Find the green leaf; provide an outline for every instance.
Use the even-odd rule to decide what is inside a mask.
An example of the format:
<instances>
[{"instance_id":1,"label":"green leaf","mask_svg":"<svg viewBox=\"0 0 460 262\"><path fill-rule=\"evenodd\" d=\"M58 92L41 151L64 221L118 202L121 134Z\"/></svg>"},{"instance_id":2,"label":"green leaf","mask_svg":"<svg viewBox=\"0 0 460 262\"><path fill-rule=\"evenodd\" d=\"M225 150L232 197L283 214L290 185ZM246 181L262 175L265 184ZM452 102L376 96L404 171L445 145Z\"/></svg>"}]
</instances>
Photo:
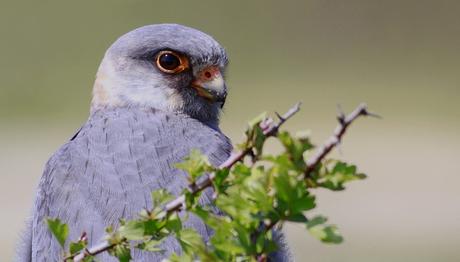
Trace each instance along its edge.
<instances>
[{"instance_id":1,"label":"green leaf","mask_svg":"<svg viewBox=\"0 0 460 262\"><path fill-rule=\"evenodd\" d=\"M255 152L257 157L261 155L263 145L266 139L266 137L263 133L263 131L260 126L260 123L267 119L266 113L263 113L248 122L248 126L245 133L246 137L246 141L242 144L238 144L236 147L242 151L250 149L254 149Z\"/></svg>"},{"instance_id":2,"label":"green leaf","mask_svg":"<svg viewBox=\"0 0 460 262\"><path fill-rule=\"evenodd\" d=\"M99 262L99 260L96 260L95 257L91 256L88 256L86 257L81 261L86 262Z\"/></svg>"},{"instance_id":3,"label":"green leaf","mask_svg":"<svg viewBox=\"0 0 460 262\"><path fill-rule=\"evenodd\" d=\"M233 173L237 176L247 177L251 175L251 168L247 166L242 163L237 163L233 166L232 170L232 174Z\"/></svg>"},{"instance_id":4,"label":"green leaf","mask_svg":"<svg viewBox=\"0 0 460 262\"><path fill-rule=\"evenodd\" d=\"M143 221L144 227L144 236L149 236L156 235L165 224L167 221L163 219L159 220L155 219L151 219Z\"/></svg>"},{"instance_id":5,"label":"green leaf","mask_svg":"<svg viewBox=\"0 0 460 262\"><path fill-rule=\"evenodd\" d=\"M200 196L200 192L195 194L194 194L188 190L184 190L183 195L184 193L185 199L185 206L187 210L193 209L194 207L198 205L198 201Z\"/></svg>"},{"instance_id":6,"label":"green leaf","mask_svg":"<svg viewBox=\"0 0 460 262\"><path fill-rule=\"evenodd\" d=\"M237 146L242 150L246 150L252 148L255 152L257 157L261 156L264 143L265 143L266 137L263 132L263 131L260 126L260 123L264 121L267 118L266 113L262 113L262 114L253 119L249 121L248 126L248 127L245 133L246 135L246 141L242 144Z\"/></svg>"},{"instance_id":7,"label":"green leaf","mask_svg":"<svg viewBox=\"0 0 460 262\"><path fill-rule=\"evenodd\" d=\"M216 261L216 256L213 254L207 251L206 246L203 240L199 234L193 229L189 228L186 228L176 233L176 237L180 244L185 255L191 257L189 258L199 257L199 261Z\"/></svg>"},{"instance_id":8,"label":"green leaf","mask_svg":"<svg viewBox=\"0 0 460 262\"><path fill-rule=\"evenodd\" d=\"M189 178L190 182L195 182L197 178L203 175L204 173L213 171L214 168L211 165L207 157L204 155L198 150L193 149L188 157L186 157L184 161L175 165L176 167L185 171L189 174Z\"/></svg>"},{"instance_id":9,"label":"green leaf","mask_svg":"<svg viewBox=\"0 0 460 262\"><path fill-rule=\"evenodd\" d=\"M256 204L252 202L249 202L245 199L242 196L239 192L230 192L226 195L220 195L216 200L216 206L220 208L220 209L228 214L232 219L237 220L241 224L249 227L253 224L257 224L257 222L254 218L254 213L255 215L257 210L256 208Z\"/></svg>"},{"instance_id":10,"label":"green leaf","mask_svg":"<svg viewBox=\"0 0 460 262\"><path fill-rule=\"evenodd\" d=\"M301 213L294 213L296 214L292 214L287 217L286 218L287 221L296 222L306 223L309 220Z\"/></svg>"},{"instance_id":11,"label":"green leaf","mask_svg":"<svg viewBox=\"0 0 460 262\"><path fill-rule=\"evenodd\" d=\"M366 174L358 173L355 165L350 165L344 162L340 161L333 161L331 160L325 164L320 172L319 184L321 187L329 189L335 191L343 190L345 188L344 185L345 183L356 180L361 180L366 178Z\"/></svg>"},{"instance_id":12,"label":"green leaf","mask_svg":"<svg viewBox=\"0 0 460 262\"><path fill-rule=\"evenodd\" d=\"M311 220L307 222L307 228L310 233L315 237L325 243L329 243L338 244L342 242L343 242L343 238L340 234L337 227L334 225L326 225L325 223L327 222L327 218L326 218L322 216L316 216Z\"/></svg>"},{"instance_id":13,"label":"green leaf","mask_svg":"<svg viewBox=\"0 0 460 262\"><path fill-rule=\"evenodd\" d=\"M152 200L154 207L157 207L165 204L170 201L174 199L174 195L170 194L166 189L158 189L160 190L153 191L151 194Z\"/></svg>"},{"instance_id":14,"label":"green leaf","mask_svg":"<svg viewBox=\"0 0 460 262\"><path fill-rule=\"evenodd\" d=\"M110 248L109 253L113 256L117 257L120 262L128 262L132 259L129 246L125 244L118 244L120 245L115 245L111 250Z\"/></svg>"},{"instance_id":15,"label":"green leaf","mask_svg":"<svg viewBox=\"0 0 460 262\"><path fill-rule=\"evenodd\" d=\"M64 223L62 223L60 219L56 218L56 219L47 218L46 221L49 229L53 235L57 240L61 246L62 247L64 247L66 239L67 239L69 231L68 225Z\"/></svg>"},{"instance_id":16,"label":"green leaf","mask_svg":"<svg viewBox=\"0 0 460 262\"><path fill-rule=\"evenodd\" d=\"M266 156L265 155L264 160L271 162L273 165L271 169L271 171L272 175L276 176L281 173L289 173L293 171L295 172L297 169L294 164L290 159L289 155L286 153L275 156Z\"/></svg>"},{"instance_id":17,"label":"green leaf","mask_svg":"<svg viewBox=\"0 0 460 262\"><path fill-rule=\"evenodd\" d=\"M262 253L264 249L265 243L265 234L259 234L258 238L257 236L256 245L256 252L258 253Z\"/></svg>"},{"instance_id":18,"label":"green leaf","mask_svg":"<svg viewBox=\"0 0 460 262\"><path fill-rule=\"evenodd\" d=\"M70 254L74 254L84 249L86 246L87 245L85 241L80 241L76 242L72 242L69 244L69 248Z\"/></svg>"},{"instance_id":19,"label":"green leaf","mask_svg":"<svg viewBox=\"0 0 460 262\"><path fill-rule=\"evenodd\" d=\"M316 216L312 219L308 221L307 225L307 229L310 229L314 227L322 225L327 222L327 218L323 216L319 215L320 216Z\"/></svg>"},{"instance_id":20,"label":"green leaf","mask_svg":"<svg viewBox=\"0 0 460 262\"><path fill-rule=\"evenodd\" d=\"M218 193L223 193L229 186L227 179L230 173L230 170L226 168L224 169L220 169L215 171L215 177L213 181L212 182L215 189Z\"/></svg>"},{"instance_id":21,"label":"green leaf","mask_svg":"<svg viewBox=\"0 0 460 262\"><path fill-rule=\"evenodd\" d=\"M222 257L223 256L228 258L226 259L221 259L224 261L229 261L228 257L237 254L245 254L245 249L241 243L235 238L234 233L235 222L225 216L219 216L212 213L212 210L207 210L199 206L197 206L192 212L202 219L208 226L214 230L214 234L212 237L210 242L215 249L217 254ZM245 233L248 237L248 243L249 241L249 233Z\"/></svg>"},{"instance_id":22,"label":"green leaf","mask_svg":"<svg viewBox=\"0 0 460 262\"><path fill-rule=\"evenodd\" d=\"M168 220L164 219L143 219L139 220L133 220L122 223L118 230L118 234L119 238L125 238L129 240L141 240L148 236L154 236L158 235L159 231L165 226Z\"/></svg>"},{"instance_id":23,"label":"green leaf","mask_svg":"<svg viewBox=\"0 0 460 262\"><path fill-rule=\"evenodd\" d=\"M175 253L174 253L167 259L163 261L168 262L192 262L194 261L192 257L187 255L184 255L180 256Z\"/></svg>"},{"instance_id":24,"label":"green leaf","mask_svg":"<svg viewBox=\"0 0 460 262\"><path fill-rule=\"evenodd\" d=\"M289 156L289 158L293 163L297 170L305 170L306 166L303 156L304 152L313 148L313 146L308 138L304 137L299 138L293 137L288 131L278 132L278 138L285 148L286 152Z\"/></svg>"},{"instance_id":25,"label":"green leaf","mask_svg":"<svg viewBox=\"0 0 460 262\"><path fill-rule=\"evenodd\" d=\"M293 176L285 172L279 172L274 178L274 186L276 190L277 203L279 204L278 209L282 212L288 211L287 214L295 214L312 209L316 206L315 201L315 197L309 194L306 188L306 185L303 179L300 180Z\"/></svg>"},{"instance_id":26,"label":"green leaf","mask_svg":"<svg viewBox=\"0 0 460 262\"><path fill-rule=\"evenodd\" d=\"M263 132L263 131L259 125L257 125L254 129L252 136L253 143L253 147L255 150L257 158L258 157L262 155L263 149L264 144L266 139L267 138Z\"/></svg>"},{"instance_id":27,"label":"green leaf","mask_svg":"<svg viewBox=\"0 0 460 262\"><path fill-rule=\"evenodd\" d=\"M214 248L222 253L223 252L230 255L243 254L246 252L245 246L242 245L238 240L234 238L234 236L230 234L232 232L230 231L226 231L220 230L215 232L215 235L211 238L211 242Z\"/></svg>"},{"instance_id":28,"label":"green leaf","mask_svg":"<svg viewBox=\"0 0 460 262\"><path fill-rule=\"evenodd\" d=\"M278 248L276 244L273 240L272 231L269 231L268 233L262 234L259 235L256 241L256 250L258 254L269 254L277 250Z\"/></svg>"},{"instance_id":29,"label":"green leaf","mask_svg":"<svg viewBox=\"0 0 460 262\"><path fill-rule=\"evenodd\" d=\"M183 250L186 254L191 254L191 255L195 254L199 251L205 249L205 245L200 235L193 229L189 228L184 228L186 229L183 229L177 233L177 237L181 246Z\"/></svg>"},{"instance_id":30,"label":"green leaf","mask_svg":"<svg viewBox=\"0 0 460 262\"><path fill-rule=\"evenodd\" d=\"M179 213L174 213L169 216L165 226L168 230L175 232L177 232L182 229L182 223L180 218L178 214Z\"/></svg>"},{"instance_id":31,"label":"green leaf","mask_svg":"<svg viewBox=\"0 0 460 262\"><path fill-rule=\"evenodd\" d=\"M119 230L118 231L120 235L121 236L129 240L141 240L144 238L145 226L145 221L139 221L133 220L125 223L124 225L120 226Z\"/></svg>"},{"instance_id":32,"label":"green leaf","mask_svg":"<svg viewBox=\"0 0 460 262\"><path fill-rule=\"evenodd\" d=\"M245 202L251 201L255 203L257 207L258 211L257 213L264 212L271 212L273 209L273 196L269 195L270 186L269 183L269 175L265 171L263 167L259 166L254 166L251 170L252 175L246 178L241 186L240 194L245 200Z\"/></svg>"},{"instance_id":33,"label":"green leaf","mask_svg":"<svg viewBox=\"0 0 460 262\"><path fill-rule=\"evenodd\" d=\"M208 226L215 230L221 229L223 228L228 229L228 221L225 220L225 216L219 216L212 213L212 210L206 209L200 206L196 206L192 211L192 212L205 222Z\"/></svg>"},{"instance_id":34,"label":"green leaf","mask_svg":"<svg viewBox=\"0 0 460 262\"><path fill-rule=\"evenodd\" d=\"M305 193L301 196L297 197L291 204L293 212L298 212L307 211L312 209L316 207L315 197L312 195L307 194L309 193Z\"/></svg>"},{"instance_id":35,"label":"green leaf","mask_svg":"<svg viewBox=\"0 0 460 262\"><path fill-rule=\"evenodd\" d=\"M164 239L160 240L148 240L141 243L137 245L137 249L138 247L139 249L151 252L163 252L163 250L162 249L158 247L162 242Z\"/></svg>"},{"instance_id":36,"label":"green leaf","mask_svg":"<svg viewBox=\"0 0 460 262\"><path fill-rule=\"evenodd\" d=\"M234 227L232 228L236 231L237 235L238 243L241 247L243 247L246 254L251 254L255 252L255 248L251 240L251 233L249 229L248 228L235 223L233 223Z\"/></svg>"},{"instance_id":37,"label":"green leaf","mask_svg":"<svg viewBox=\"0 0 460 262\"><path fill-rule=\"evenodd\" d=\"M232 183L238 184L242 183L243 180L250 176L251 176L251 168L247 166L242 163L236 163L231 170L231 179L230 179Z\"/></svg>"}]
</instances>

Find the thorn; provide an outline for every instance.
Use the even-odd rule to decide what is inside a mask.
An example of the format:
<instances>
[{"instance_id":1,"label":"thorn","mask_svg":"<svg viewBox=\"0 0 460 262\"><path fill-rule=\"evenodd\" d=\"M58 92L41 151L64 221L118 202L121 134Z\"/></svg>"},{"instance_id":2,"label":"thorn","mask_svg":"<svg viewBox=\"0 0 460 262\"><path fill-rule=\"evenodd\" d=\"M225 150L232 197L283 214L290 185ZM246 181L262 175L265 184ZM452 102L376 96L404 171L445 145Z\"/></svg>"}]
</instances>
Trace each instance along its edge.
<instances>
[{"instance_id":1,"label":"thorn","mask_svg":"<svg viewBox=\"0 0 460 262\"><path fill-rule=\"evenodd\" d=\"M344 112L340 104L337 104L337 108L338 112L337 118L340 124L344 124L345 120L345 116L346 117Z\"/></svg>"},{"instance_id":2,"label":"thorn","mask_svg":"<svg viewBox=\"0 0 460 262\"><path fill-rule=\"evenodd\" d=\"M302 104L302 102L300 101L298 102L294 105L294 108L296 108L296 110L300 110L300 108Z\"/></svg>"},{"instance_id":3,"label":"thorn","mask_svg":"<svg viewBox=\"0 0 460 262\"><path fill-rule=\"evenodd\" d=\"M380 115L372 112L370 112L366 110L365 110L363 114L366 116L375 117L373 118L382 119L384 118Z\"/></svg>"},{"instance_id":4,"label":"thorn","mask_svg":"<svg viewBox=\"0 0 460 262\"><path fill-rule=\"evenodd\" d=\"M79 239L79 241L81 241L86 242L87 240L87 233L85 232L83 232Z\"/></svg>"},{"instance_id":5,"label":"thorn","mask_svg":"<svg viewBox=\"0 0 460 262\"><path fill-rule=\"evenodd\" d=\"M286 119L283 117L277 112L275 112L276 115L281 122L284 122Z\"/></svg>"}]
</instances>

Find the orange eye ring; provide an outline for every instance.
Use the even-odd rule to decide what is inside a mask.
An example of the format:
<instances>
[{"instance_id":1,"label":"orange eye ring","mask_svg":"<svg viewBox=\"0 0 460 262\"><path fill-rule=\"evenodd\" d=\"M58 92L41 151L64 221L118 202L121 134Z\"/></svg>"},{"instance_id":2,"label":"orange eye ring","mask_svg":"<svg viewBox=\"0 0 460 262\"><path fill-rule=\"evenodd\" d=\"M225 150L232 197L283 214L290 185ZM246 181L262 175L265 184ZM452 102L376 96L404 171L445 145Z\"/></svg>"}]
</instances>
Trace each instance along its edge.
<instances>
[{"instance_id":1,"label":"orange eye ring","mask_svg":"<svg viewBox=\"0 0 460 262\"><path fill-rule=\"evenodd\" d=\"M187 57L184 56L173 51L168 50L164 50L159 52L156 57L156 64L159 69L163 72L170 74L176 74L181 72L189 68L189 63Z\"/></svg>"}]
</instances>

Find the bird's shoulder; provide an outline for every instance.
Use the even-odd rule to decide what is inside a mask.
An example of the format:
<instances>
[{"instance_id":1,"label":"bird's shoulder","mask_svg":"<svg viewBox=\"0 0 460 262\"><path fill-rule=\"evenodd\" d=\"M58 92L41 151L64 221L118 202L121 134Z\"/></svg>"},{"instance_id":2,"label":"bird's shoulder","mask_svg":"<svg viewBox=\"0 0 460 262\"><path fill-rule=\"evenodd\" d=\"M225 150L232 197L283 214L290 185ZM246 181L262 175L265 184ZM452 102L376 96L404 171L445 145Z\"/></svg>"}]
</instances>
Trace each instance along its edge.
<instances>
[{"instance_id":1,"label":"bird's shoulder","mask_svg":"<svg viewBox=\"0 0 460 262\"><path fill-rule=\"evenodd\" d=\"M115 109L94 113L72 139L66 143L54 153L47 163L40 183L40 187L57 188L62 188L64 184L69 185L74 182L72 190L76 190L78 184L106 183L121 186L123 184L115 181L135 175L139 176L143 175L147 181L165 173L175 173L174 165L184 159L192 149L197 149L207 156L214 165L218 165L227 159L232 149L230 141L219 129L207 125L195 119L183 115L169 114L153 111L126 109ZM129 184L134 180L129 180Z\"/></svg>"},{"instance_id":2,"label":"bird's shoulder","mask_svg":"<svg viewBox=\"0 0 460 262\"><path fill-rule=\"evenodd\" d=\"M184 172L175 168L175 163L180 162L190 153L191 149L198 149L208 156L213 164L218 165L227 159L232 148L229 139L217 129L185 116L133 110L124 110L120 109L92 114L75 137L60 147L48 161L41 179L35 203L33 227L36 242L45 241L49 235L42 222L45 217L57 217L72 225L70 235L74 240L84 231L91 235L91 239L99 237L104 234L104 227L117 221L120 217L130 218L143 208L151 206L151 191L164 188L174 194L178 195L188 183ZM34 250L35 254L48 253L47 248ZM208 194L203 194L203 201L210 201Z\"/></svg>"}]
</instances>

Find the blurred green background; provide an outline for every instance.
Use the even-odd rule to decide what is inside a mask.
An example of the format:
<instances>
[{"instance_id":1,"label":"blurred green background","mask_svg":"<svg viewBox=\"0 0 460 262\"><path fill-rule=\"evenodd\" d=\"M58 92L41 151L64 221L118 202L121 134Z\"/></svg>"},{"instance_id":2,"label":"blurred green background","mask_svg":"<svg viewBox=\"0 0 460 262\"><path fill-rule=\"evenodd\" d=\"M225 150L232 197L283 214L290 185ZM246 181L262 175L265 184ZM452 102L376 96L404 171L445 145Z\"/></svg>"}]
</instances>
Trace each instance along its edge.
<instances>
[{"instance_id":1,"label":"blurred green background","mask_svg":"<svg viewBox=\"0 0 460 262\"><path fill-rule=\"evenodd\" d=\"M30 210L35 189L46 160L86 120L95 73L106 48L120 35L141 25L169 22L180 23L200 29L212 35L227 48L231 61L227 81L231 89L225 113L222 119L223 130L235 141L239 141L247 119L263 111L283 111L296 101L303 100L303 111L286 126L290 129L311 129L314 141L321 143L331 132L335 125L336 103L348 111L361 102L367 102L372 110L384 116L384 120L362 119L350 129L342 146L342 158L354 162L370 176L368 180L351 184L344 193L319 192L319 209L313 212L327 214L332 222L338 224L346 239L343 245L329 246L318 243L299 226L288 225L285 230L297 261L460 261L458 249L460 241L460 137L460 1L391 0L383 1L361 0L255 1L148 1L135 0L91 1L43 0L39 1L1 0L0 7L0 192L1 221L0 252L3 261L10 261L24 220Z\"/></svg>"}]
</instances>

